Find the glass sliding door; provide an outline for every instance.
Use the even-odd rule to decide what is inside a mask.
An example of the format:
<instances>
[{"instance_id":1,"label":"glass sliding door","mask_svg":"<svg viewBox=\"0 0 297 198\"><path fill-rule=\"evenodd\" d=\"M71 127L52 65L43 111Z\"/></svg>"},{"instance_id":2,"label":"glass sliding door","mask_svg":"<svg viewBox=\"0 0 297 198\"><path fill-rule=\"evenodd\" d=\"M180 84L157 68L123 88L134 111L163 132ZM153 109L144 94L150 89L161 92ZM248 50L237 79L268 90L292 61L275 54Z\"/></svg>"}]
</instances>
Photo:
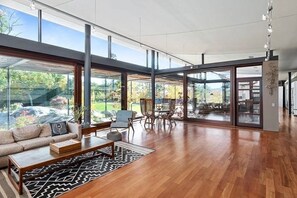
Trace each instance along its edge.
<instances>
[{"instance_id":1,"label":"glass sliding door","mask_svg":"<svg viewBox=\"0 0 297 198\"><path fill-rule=\"evenodd\" d=\"M247 79L238 79L237 82L237 125L240 126L252 126L261 127L262 124L261 119L261 110L262 112L261 105L261 99L262 95L261 90L261 78L251 78Z\"/></svg>"},{"instance_id":2,"label":"glass sliding door","mask_svg":"<svg viewBox=\"0 0 297 198\"><path fill-rule=\"evenodd\" d=\"M262 66L254 66L250 67L240 67L236 69L236 75L237 73L236 80L236 125L239 126L262 127Z\"/></svg>"},{"instance_id":3,"label":"glass sliding door","mask_svg":"<svg viewBox=\"0 0 297 198\"><path fill-rule=\"evenodd\" d=\"M231 87L230 78L230 70L213 70L209 71L193 73L187 75L188 79L188 105L187 114L188 118L191 118L203 120L216 121L231 122L230 115L230 98L231 92L230 85Z\"/></svg>"},{"instance_id":4,"label":"glass sliding door","mask_svg":"<svg viewBox=\"0 0 297 198\"><path fill-rule=\"evenodd\" d=\"M111 71L103 70L92 68L91 71L91 124L96 124L106 122L110 122L112 117L115 116L116 112L121 109L121 73ZM82 82L82 100L82 104L84 104L84 82ZM82 76L82 81L84 81L84 79Z\"/></svg>"}]
</instances>

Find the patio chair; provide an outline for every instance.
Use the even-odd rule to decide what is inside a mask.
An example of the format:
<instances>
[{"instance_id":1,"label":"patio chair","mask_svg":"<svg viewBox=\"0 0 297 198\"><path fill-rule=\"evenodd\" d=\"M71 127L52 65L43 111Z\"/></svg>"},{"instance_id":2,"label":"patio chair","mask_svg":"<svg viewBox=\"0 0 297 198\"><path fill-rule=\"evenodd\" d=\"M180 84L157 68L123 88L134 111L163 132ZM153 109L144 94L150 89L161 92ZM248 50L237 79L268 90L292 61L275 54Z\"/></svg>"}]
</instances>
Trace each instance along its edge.
<instances>
[{"instance_id":1,"label":"patio chair","mask_svg":"<svg viewBox=\"0 0 297 198\"><path fill-rule=\"evenodd\" d=\"M111 123L110 128L110 133L108 133L108 139L117 140L121 140L118 138L121 138L121 134L119 133L118 129L128 129L128 138L129 136L130 130L130 126L132 129L134 134L135 131L133 125L133 115L134 115L133 111L127 110L118 110L116 114L116 120Z\"/></svg>"}]
</instances>

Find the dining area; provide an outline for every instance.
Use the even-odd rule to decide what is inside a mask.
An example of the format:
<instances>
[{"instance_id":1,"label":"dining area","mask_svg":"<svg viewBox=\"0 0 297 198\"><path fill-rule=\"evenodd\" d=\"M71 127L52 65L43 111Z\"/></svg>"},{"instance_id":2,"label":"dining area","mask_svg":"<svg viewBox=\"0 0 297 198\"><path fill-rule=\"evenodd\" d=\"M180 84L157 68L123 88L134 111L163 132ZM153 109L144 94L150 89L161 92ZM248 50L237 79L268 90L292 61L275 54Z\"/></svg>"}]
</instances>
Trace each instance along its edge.
<instances>
[{"instance_id":1,"label":"dining area","mask_svg":"<svg viewBox=\"0 0 297 198\"><path fill-rule=\"evenodd\" d=\"M140 101L140 105L141 113L144 119L144 127L147 128L152 128L157 125L160 126L161 123L165 129L168 124L170 130L173 126L173 124L176 125L176 123L174 119L173 120L173 116L175 112L175 107L176 99L165 98L157 99L155 101L155 105L153 104L153 100L151 99L141 98ZM141 121L142 123L142 118Z\"/></svg>"}]
</instances>

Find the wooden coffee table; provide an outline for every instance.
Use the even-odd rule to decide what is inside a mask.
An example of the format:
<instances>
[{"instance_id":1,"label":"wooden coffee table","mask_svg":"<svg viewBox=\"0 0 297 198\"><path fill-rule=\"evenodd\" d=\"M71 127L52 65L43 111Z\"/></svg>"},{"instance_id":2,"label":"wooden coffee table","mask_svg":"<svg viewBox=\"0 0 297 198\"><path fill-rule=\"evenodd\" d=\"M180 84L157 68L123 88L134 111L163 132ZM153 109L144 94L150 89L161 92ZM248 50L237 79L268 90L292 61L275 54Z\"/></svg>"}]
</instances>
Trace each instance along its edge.
<instances>
[{"instance_id":1,"label":"wooden coffee table","mask_svg":"<svg viewBox=\"0 0 297 198\"><path fill-rule=\"evenodd\" d=\"M10 180L14 187L18 190L19 194L23 194L23 181L24 183L23 175L28 171L30 171L36 168L40 168L46 166L83 154L107 147L111 147L112 152L109 156L114 159L114 142L110 140L107 140L92 136L93 137L87 137L82 139L81 142L82 143L81 148L76 150L65 153L59 154L51 151L49 146L38 148L11 155L9 155L8 162L8 176ZM18 171L18 178L14 179L12 173L13 175L12 165L14 165ZM25 180L28 180L55 170L50 170L29 178ZM92 156L88 159L99 156L95 151ZM82 161L82 160L74 162L77 163ZM71 163L66 166L68 166L75 163Z\"/></svg>"}]
</instances>

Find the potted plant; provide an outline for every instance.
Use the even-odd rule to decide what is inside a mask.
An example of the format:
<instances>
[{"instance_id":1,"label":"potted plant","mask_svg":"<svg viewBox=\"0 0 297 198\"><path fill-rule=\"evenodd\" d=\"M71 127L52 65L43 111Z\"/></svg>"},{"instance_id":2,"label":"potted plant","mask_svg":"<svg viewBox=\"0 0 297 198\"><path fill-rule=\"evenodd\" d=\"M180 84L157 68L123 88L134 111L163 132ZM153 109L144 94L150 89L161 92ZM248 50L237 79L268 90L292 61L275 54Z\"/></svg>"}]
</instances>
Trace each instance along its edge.
<instances>
[{"instance_id":1,"label":"potted plant","mask_svg":"<svg viewBox=\"0 0 297 198\"><path fill-rule=\"evenodd\" d=\"M76 123L80 123L82 115L86 109L84 106L81 106L75 105L72 110L73 110L73 118L69 121L72 121Z\"/></svg>"}]
</instances>

